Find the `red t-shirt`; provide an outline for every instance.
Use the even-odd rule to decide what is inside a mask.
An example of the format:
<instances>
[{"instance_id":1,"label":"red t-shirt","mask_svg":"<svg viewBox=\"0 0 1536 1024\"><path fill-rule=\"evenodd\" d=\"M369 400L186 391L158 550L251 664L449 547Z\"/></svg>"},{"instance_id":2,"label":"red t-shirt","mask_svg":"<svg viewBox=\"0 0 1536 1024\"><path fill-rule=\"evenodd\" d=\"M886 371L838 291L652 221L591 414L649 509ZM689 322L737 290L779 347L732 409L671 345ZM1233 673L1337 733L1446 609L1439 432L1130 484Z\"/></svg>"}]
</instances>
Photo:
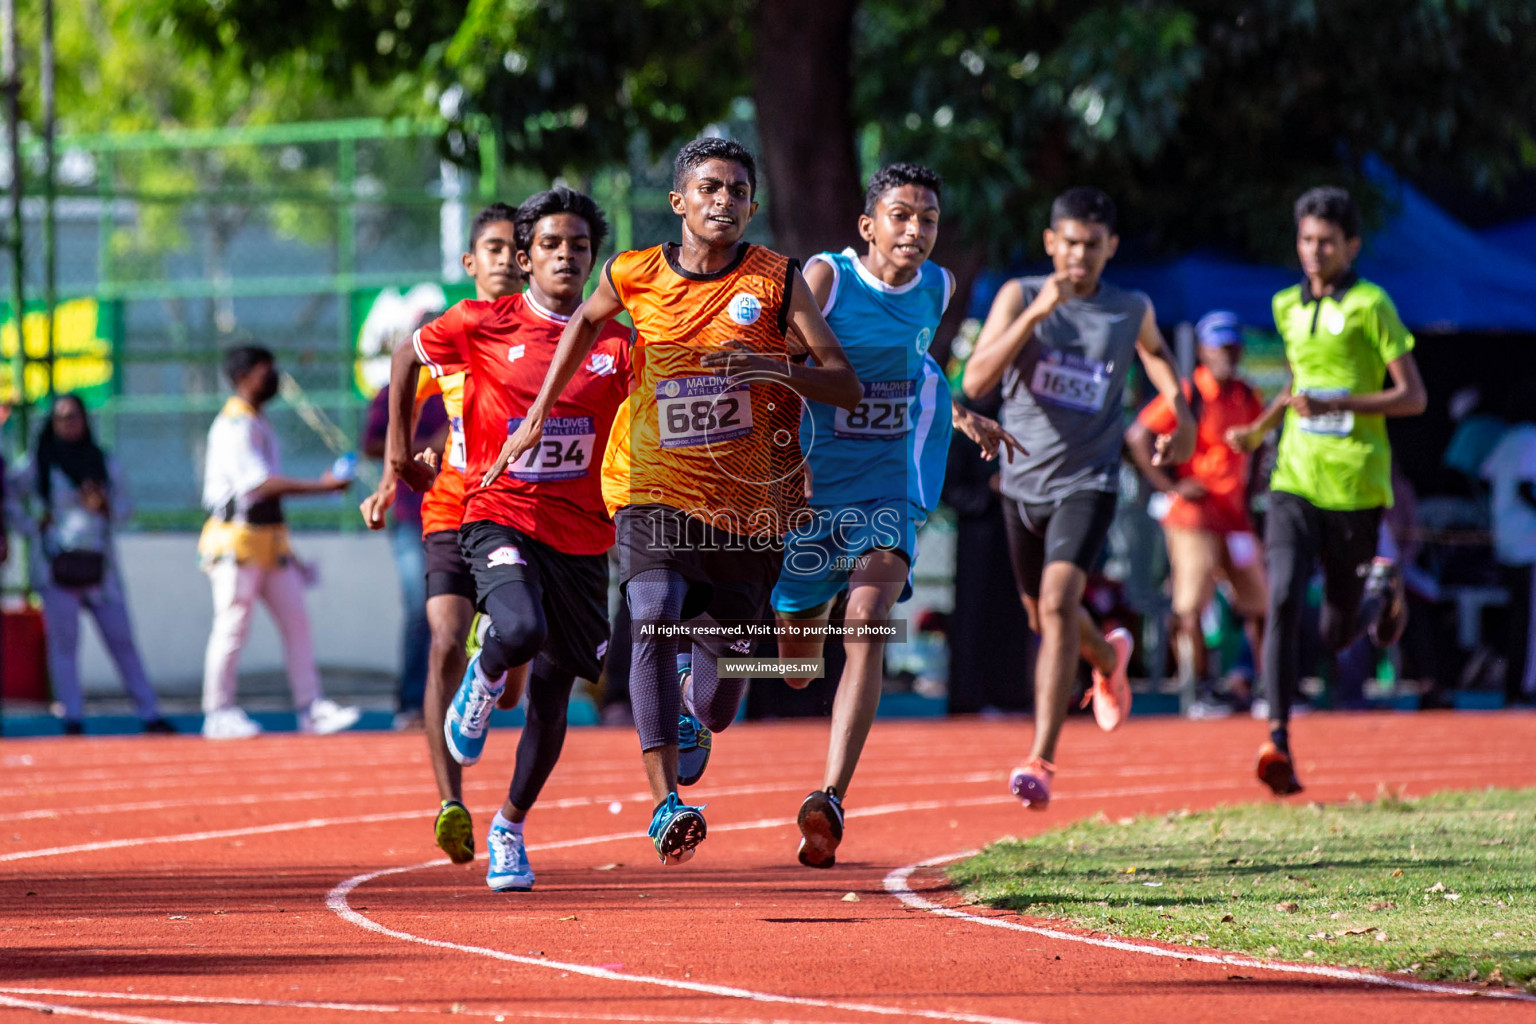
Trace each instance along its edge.
<instances>
[{"instance_id":1,"label":"red t-shirt","mask_svg":"<svg viewBox=\"0 0 1536 1024\"><path fill-rule=\"evenodd\" d=\"M479 483L540 390L568 318L542 308L525 293L490 301L463 300L415 334L416 354L435 377L467 370L474 383L465 396L464 416L468 466L465 522L488 520L510 526L566 554L601 554L614 544L614 530L600 492L600 464L616 410L627 400L630 388L630 331L614 322L604 326L590 353L550 412L540 445L513 464L488 488Z\"/></svg>"},{"instance_id":2,"label":"red t-shirt","mask_svg":"<svg viewBox=\"0 0 1536 1024\"><path fill-rule=\"evenodd\" d=\"M1250 455L1236 452L1226 444L1225 435L1230 427L1250 425L1264 410L1258 393L1243 381L1234 379L1223 389L1204 366L1197 367L1192 379L1202 395L1203 407L1199 416L1195 454L1175 471L1176 478L1194 477L1208 493L1200 502L1190 502L1176 495L1162 524L1175 528L1211 530L1224 533L1251 531L1252 525L1246 506L1246 475ZM1139 423L1155 434L1171 433L1177 422L1172 405L1159 394L1139 415ZM1191 396L1185 384L1186 399Z\"/></svg>"}]
</instances>

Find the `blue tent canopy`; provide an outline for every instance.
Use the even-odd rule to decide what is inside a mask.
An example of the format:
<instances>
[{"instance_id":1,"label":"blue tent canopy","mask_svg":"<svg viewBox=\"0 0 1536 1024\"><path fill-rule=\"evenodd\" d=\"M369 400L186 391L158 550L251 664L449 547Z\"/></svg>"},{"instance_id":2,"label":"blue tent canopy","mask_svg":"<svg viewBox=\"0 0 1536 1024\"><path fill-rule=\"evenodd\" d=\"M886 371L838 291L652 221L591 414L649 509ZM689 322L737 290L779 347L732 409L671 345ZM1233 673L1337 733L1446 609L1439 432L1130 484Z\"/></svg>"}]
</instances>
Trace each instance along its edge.
<instances>
[{"instance_id":1,"label":"blue tent canopy","mask_svg":"<svg viewBox=\"0 0 1536 1024\"><path fill-rule=\"evenodd\" d=\"M1520 256L1529 261L1536 261L1536 216L1480 231L1478 237L1488 244Z\"/></svg>"},{"instance_id":2,"label":"blue tent canopy","mask_svg":"<svg viewBox=\"0 0 1536 1024\"><path fill-rule=\"evenodd\" d=\"M1498 245L1460 223L1377 161L1370 161L1366 171L1386 191L1394 212L1386 223L1368 236L1357 269L1362 276L1382 286L1392 297L1405 323L1415 330L1536 332L1536 219L1511 228L1523 228L1525 254ZM1148 264L1112 263L1105 275L1119 285L1148 292L1162 322L1194 321L1209 310L1223 308L1236 312L1247 325L1270 325L1272 294L1300 280L1298 271L1244 262L1207 250L1166 262ZM1009 275L989 273L978 280L971 299L972 314L984 317L993 296ZM1032 272L1045 272L1038 264Z\"/></svg>"}]
</instances>

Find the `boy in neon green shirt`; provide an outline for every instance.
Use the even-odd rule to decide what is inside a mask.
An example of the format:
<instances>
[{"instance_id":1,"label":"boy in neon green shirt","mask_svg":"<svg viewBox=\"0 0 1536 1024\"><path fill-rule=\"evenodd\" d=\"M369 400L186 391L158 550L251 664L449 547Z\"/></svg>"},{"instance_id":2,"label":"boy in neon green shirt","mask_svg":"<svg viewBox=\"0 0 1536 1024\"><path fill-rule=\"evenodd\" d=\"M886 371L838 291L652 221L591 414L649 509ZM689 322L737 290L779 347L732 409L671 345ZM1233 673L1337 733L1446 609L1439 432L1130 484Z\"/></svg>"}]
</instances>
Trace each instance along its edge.
<instances>
[{"instance_id":1,"label":"boy in neon green shirt","mask_svg":"<svg viewBox=\"0 0 1536 1024\"><path fill-rule=\"evenodd\" d=\"M1415 343L1383 289L1354 275L1351 267L1361 248L1359 210L1346 191L1325 186L1308 191L1296 202L1297 250L1304 276L1302 282L1277 294L1272 301L1276 326L1283 339L1292 380L1255 424L1231 431L1228 440L1235 448L1253 451L1283 416L1285 426L1272 479L1266 538L1270 593L1261 667L1270 705L1270 739L1259 749L1258 776L1278 796L1301 791L1288 748L1288 713L1300 674L1300 624L1308 581L1319 558L1324 572L1324 600L1319 631L1332 651L1341 651L1368 629L1377 646L1388 646L1399 638L1406 620L1400 569L1389 559L1374 558L1383 510L1391 506L1391 452L1384 419L1421 414L1426 404L1425 390L1411 352Z\"/></svg>"}]
</instances>

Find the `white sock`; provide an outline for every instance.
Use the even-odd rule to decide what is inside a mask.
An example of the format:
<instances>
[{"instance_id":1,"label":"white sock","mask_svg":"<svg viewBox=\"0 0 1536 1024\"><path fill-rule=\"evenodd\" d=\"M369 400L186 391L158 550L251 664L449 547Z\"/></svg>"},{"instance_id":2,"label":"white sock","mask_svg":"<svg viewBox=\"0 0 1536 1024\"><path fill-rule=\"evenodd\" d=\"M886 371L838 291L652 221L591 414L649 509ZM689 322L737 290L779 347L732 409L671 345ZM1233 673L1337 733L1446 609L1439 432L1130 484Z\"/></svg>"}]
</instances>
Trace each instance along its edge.
<instances>
[{"instance_id":1,"label":"white sock","mask_svg":"<svg viewBox=\"0 0 1536 1024\"><path fill-rule=\"evenodd\" d=\"M484 673L481 662L478 658L474 664L475 678L489 692L497 693L504 689L506 682L506 676L505 672L498 680L492 680Z\"/></svg>"},{"instance_id":2,"label":"white sock","mask_svg":"<svg viewBox=\"0 0 1536 1024\"><path fill-rule=\"evenodd\" d=\"M523 822L513 822L504 816L502 812L498 810L493 819L492 824L492 828L500 828L508 830L517 835L522 835L523 831Z\"/></svg>"}]
</instances>

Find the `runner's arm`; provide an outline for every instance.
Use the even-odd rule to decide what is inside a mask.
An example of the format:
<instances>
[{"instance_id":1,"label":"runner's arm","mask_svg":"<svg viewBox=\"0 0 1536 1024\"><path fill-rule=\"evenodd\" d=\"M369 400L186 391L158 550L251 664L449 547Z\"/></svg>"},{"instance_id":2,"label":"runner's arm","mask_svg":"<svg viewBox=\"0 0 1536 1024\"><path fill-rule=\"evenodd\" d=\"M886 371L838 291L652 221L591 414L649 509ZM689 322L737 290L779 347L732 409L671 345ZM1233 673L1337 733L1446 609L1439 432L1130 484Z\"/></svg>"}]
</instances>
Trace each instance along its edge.
<instances>
[{"instance_id":1,"label":"runner's arm","mask_svg":"<svg viewBox=\"0 0 1536 1024\"><path fill-rule=\"evenodd\" d=\"M391 359L388 397L389 417L385 437L384 469L376 493L381 494L387 489L392 498L396 481L402 481L418 493L430 489L435 475L414 459L413 438L416 422L416 384L423 364L412 339L406 339L397 346Z\"/></svg>"},{"instance_id":2,"label":"runner's arm","mask_svg":"<svg viewBox=\"0 0 1536 1024\"><path fill-rule=\"evenodd\" d=\"M1251 452L1259 448L1272 430L1279 424L1288 405L1292 392L1292 381L1288 379L1280 391L1264 410L1259 418L1251 424L1229 428L1226 434L1226 442L1233 450L1245 453Z\"/></svg>"},{"instance_id":3,"label":"runner's arm","mask_svg":"<svg viewBox=\"0 0 1536 1024\"><path fill-rule=\"evenodd\" d=\"M1397 417L1419 415L1425 410L1427 403L1426 391L1412 354L1405 354L1387 364L1392 386L1382 391L1346 395L1335 398L1321 398L1304 394L1291 395L1289 403L1303 418L1339 411Z\"/></svg>"},{"instance_id":4,"label":"runner's arm","mask_svg":"<svg viewBox=\"0 0 1536 1024\"><path fill-rule=\"evenodd\" d=\"M741 343L728 343L719 350L702 356L701 364L726 376L744 373L776 379L807 399L851 409L863 401L863 388L845 353L821 313L818 302L802 275L796 270L791 288L788 327L806 347L814 363L799 364L773 357L747 352Z\"/></svg>"},{"instance_id":5,"label":"runner's arm","mask_svg":"<svg viewBox=\"0 0 1536 1024\"><path fill-rule=\"evenodd\" d=\"M952 397L952 420L954 427L962 432L982 449L982 458L987 461L995 460L1000 448L1005 449L1008 462L1013 460L1015 451L1027 456L1028 452L1019 441L996 421L965 407Z\"/></svg>"},{"instance_id":6,"label":"runner's arm","mask_svg":"<svg viewBox=\"0 0 1536 1024\"><path fill-rule=\"evenodd\" d=\"M1154 444L1153 465L1160 466L1181 464L1193 456L1196 440L1196 428L1193 415L1184 396L1180 382L1156 322L1154 309L1149 302L1142 321L1136 344L1139 356L1150 382L1172 407L1176 417L1176 425L1172 433L1158 436Z\"/></svg>"},{"instance_id":7,"label":"runner's arm","mask_svg":"<svg viewBox=\"0 0 1536 1024\"><path fill-rule=\"evenodd\" d=\"M521 457L541 440L543 424L552 408L591 350L604 324L624 310L623 305L615 292L606 271L600 274L597 288L574 313L563 331L540 391L528 409L523 422L504 444L495 462L482 478L482 486L488 486L497 479L509 463Z\"/></svg>"},{"instance_id":8,"label":"runner's arm","mask_svg":"<svg viewBox=\"0 0 1536 1024\"><path fill-rule=\"evenodd\" d=\"M1133 422L1126 430L1124 438L1126 448L1138 470L1157 492L1167 493L1176 490L1177 482L1165 469L1154 462L1154 435L1148 427L1138 420Z\"/></svg>"},{"instance_id":9,"label":"runner's arm","mask_svg":"<svg viewBox=\"0 0 1536 1024\"><path fill-rule=\"evenodd\" d=\"M824 259L812 258L803 271L803 278L815 301L816 309L821 310L825 308L830 297L835 280L835 273L832 265Z\"/></svg>"},{"instance_id":10,"label":"runner's arm","mask_svg":"<svg viewBox=\"0 0 1536 1024\"><path fill-rule=\"evenodd\" d=\"M1026 307L1021 283L1011 279L999 291L993 302L964 371L961 388L967 396L974 399L986 394L1000 383L1007 367L1013 363L1031 339L1037 327L1054 308L1056 303L1041 300L1048 297L1046 288Z\"/></svg>"}]
</instances>

